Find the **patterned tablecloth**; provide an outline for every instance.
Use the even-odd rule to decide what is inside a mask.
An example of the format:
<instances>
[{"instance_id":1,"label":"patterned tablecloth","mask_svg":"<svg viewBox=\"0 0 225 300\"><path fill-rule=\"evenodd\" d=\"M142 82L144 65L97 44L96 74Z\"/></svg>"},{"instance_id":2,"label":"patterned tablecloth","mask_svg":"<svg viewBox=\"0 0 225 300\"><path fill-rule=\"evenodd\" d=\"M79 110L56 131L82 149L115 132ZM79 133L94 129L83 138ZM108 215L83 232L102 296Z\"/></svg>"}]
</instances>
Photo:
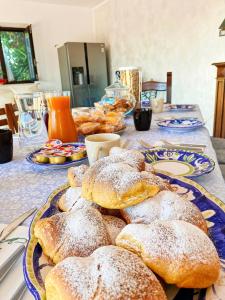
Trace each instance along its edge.
<instances>
[{"instance_id":1,"label":"patterned tablecloth","mask_svg":"<svg viewBox=\"0 0 225 300\"><path fill-rule=\"evenodd\" d=\"M8 223L20 214L33 207L39 207L45 203L49 195L53 190L67 181L67 170L39 170L28 163L25 159L25 153L19 148L17 139L14 139L14 156L12 162L0 165L0 223ZM175 133L159 129L156 124L156 119L168 116L188 116L202 118L200 111L198 110L193 112L183 113L170 113L166 112L153 115L151 127L149 131L141 132L135 131L132 118L127 118L127 128L122 137L130 141L128 148L142 148L138 142L139 138L151 144L161 139L165 139L172 142L176 141L188 143L203 144L207 145L206 154L216 161L216 166L213 172L196 179L197 182L203 186L210 192L225 202L225 186L223 178L217 162L215 152L211 144L209 132L205 127L197 130L185 133ZM24 223L29 225L30 218Z\"/></svg>"}]
</instances>

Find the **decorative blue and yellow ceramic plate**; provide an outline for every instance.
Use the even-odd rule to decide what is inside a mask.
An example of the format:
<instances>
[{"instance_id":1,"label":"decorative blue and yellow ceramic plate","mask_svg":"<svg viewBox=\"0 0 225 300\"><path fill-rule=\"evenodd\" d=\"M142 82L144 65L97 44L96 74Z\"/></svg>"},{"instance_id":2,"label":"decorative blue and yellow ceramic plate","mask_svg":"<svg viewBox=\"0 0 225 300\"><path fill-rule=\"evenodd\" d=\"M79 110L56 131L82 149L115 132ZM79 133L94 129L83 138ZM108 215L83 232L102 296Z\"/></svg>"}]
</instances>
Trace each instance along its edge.
<instances>
[{"instance_id":1,"label":"decorative blue and yellow ceramic plate","mask_svg":"<svg viewBox=\"0 0 225 300\"><path fill-rule=\"evenodd\" d=\"M199 153L185 150L172 149L160 148L150 149L143 152L145 156L147 162L152 165L154 169L158 172L167 172L173 175L179 176L183 176L189 178L193 178L209 173L214 169L215 165L214 161L207 156Z\"/></svg>"},{"instance_id":2,"label":"decorative blue and yellow ceramic plate","mask_svg":"<svg viewBox=\"0 0 225 300\"><path fill-rule=\"evenodd\" d=\"M42 169L60 169L67 168L78 165L83 164L87 161L87 156L78 160L68 161L63 162L65 163L52 164L54 163L43 163L37 162L35 158L35 154L39 152L42 149L39 149L30 153L26 156L26 160L32 165L35 167ZM76 148L77 147L81 146L85 146L84 143L65 143L64 146L72 146Z\"/></svg>"},{"instance_id":3,"label":"decorative blue and yellow ceramic plate","mask_svg":"<svg viewBox=\"0 0 225 300\"><path fill-rule=\"evenodd\" d=\"M181 194L198 206L207 222L209 230L209 234L217 249L221 262L221 275L218 281L212 286L207 289L196 290L190 289L179 289L172 285L166 287L166 292L169 300L219 300L224 299L225 291L225 205L218 199L209 193L201 186L191 180L174 176L172 177L165 174L157 174L161 177L167 180L171 184L178 194ZM43 255L42 250L35 237L34 236L34 226L39 219L53 215L58 212L57 203L60 197L68 187L68 185L64 185L51 194L47 202L36 214L30 226L29 239L24 258L24 274L27 286L36 300L45 300L45 295L44 280L46 275L53 266L52 262Z\"/></svg>"},{"instance_id":4,"label":"decorative blue and yellow ceramic plate","mask_svg":"<svg viewBox=\"0 0 225 300\"><path fill-rule=\"evenodd\" d=\"M157 124L160 128L174 131L179 132L190 131L198 129L204 126L204 123L196 118L191 118L188 117L184 118L180 118L166 119L158 121Z\"/></svg>"}]
</instances>

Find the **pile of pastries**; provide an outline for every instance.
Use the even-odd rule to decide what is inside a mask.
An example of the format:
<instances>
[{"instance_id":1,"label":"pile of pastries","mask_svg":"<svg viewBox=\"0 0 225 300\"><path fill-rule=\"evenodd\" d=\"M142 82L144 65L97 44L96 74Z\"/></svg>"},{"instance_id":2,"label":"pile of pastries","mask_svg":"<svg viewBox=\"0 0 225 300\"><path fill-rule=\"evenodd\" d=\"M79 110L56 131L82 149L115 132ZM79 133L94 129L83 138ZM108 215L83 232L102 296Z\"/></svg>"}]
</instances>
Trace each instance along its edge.
<instances>
[{"instance_id":1,"label":"pile of pastries","mask_svg":"<svg viewBox=\"0 0 225 300\"><path fill-rule=\"evenodd\" d=\"M120 98L116 98L114 103L110 103L104 102L106 103L97 102L94 104L97 109L107 112L109 111L118 112L126 113L127 112L133 108L133 105L130 100Z\"/></svg>"},{"instance_id":2,"label":"pile of pastries","mask_svg":"<svg viewBox=\"0 0 225 300\"><path fill-rule=\"evenodd\" d=\"M34 161L39 163L46 164L50 163L51 164L62 164L66 162L67 161L74 161L79 160L87 156L86 147L86 146L81 144L79 145L69 144L63 145L63 143L59 140L50 140L38 151L34 154Z\"/></svg>"},{"instance_id":3,"label":"pile of pastries","mask_svg":"<svg viewBox=\"0 0 225 300\"><path fill-rule=\"evenodd\" d=\"M83 135L88 135L98 133L110 133L117 132L125 128L124 120L123 118L123 114L119 112L107 112L95 110L94 110L89 113L84 112L79 114L76 116L74 116L74 121L77 127L78 133L78 134Z\"/></svg>"},{"instance_id":4,"label":"pile of pastries","mask_svg":"<svg viewBox=\"0 0 225 300\"><path fill-rule=\"evenodd\" d=\"M161 300L167 299L165 291L165 283L172 284L182 288L206 288L213 284L218 278L220 270L219 258L215 247L208 236L206 223L199 209L190 201L178 195L168 183L154 174L141 153L137 151L118 148L112 148L109 156L101 159L90 167L83 165L68 169L68 179L70 186L58 201L59 213L47 218L40 219L35 225L34 233L40 244L44 253L57 265L48 273L45 281L46 295L47 300L104 299L138 299Z\"/></svg>"}]
</instances>

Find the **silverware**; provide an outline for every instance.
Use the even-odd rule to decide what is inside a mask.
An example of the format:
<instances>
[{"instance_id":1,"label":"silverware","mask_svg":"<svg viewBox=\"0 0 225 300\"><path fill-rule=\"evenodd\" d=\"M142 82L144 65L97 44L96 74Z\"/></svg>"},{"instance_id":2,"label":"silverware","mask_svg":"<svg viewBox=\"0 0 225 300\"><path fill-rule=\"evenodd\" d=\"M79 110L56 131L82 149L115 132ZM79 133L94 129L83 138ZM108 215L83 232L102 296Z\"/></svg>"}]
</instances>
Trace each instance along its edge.
<instances>
[{"instance_id":1,"label":"silverware","mask_svg":"<svg viewBox=\"0 0 225 300\"><path fill-rule=\"evenodd\" d=\"M159 147L161 148L165 148L171 150L175 149L178 150L183 150L196 152L201 153L205 152L204 151L202 148L196 147L197 148L193 147L190 147L178 145L174 145L172 146L168 145L164 145L164 146Z\"/></svg>"},{"instance_id":2,"label":"silverware","mask_svg":"<svg viewBox=\"0 0 225 300\"><path fill-rule=\"evenodd\" d=\"M146 148L155 148L153 146L146 142L141 139L137 141L139 142L139 143Z\"/></svg>"},{"instance_id":3,"label":"silverware","mask_svg":"<svg viewBox=\"0 0 225 300\"><path fill-rule=\"evenodd\" d=\"M3 229L0 233L0 242L2 241L13 231L30 216L36 211L36 208L34 208L24 213L17 218Z\"/></svg>"},{"instance_id":4,"label":"silverware","mask_svg":"<svg viewBox=\"0 0 225 300\"><path fill-rule=\"evenodd\" d=\"M165 143L162 139L162 141L164 144L165 145L157 146L153 146L146 142L142 140L139 140L139 142L143 147L152 149L153 148L165 148L170 150L174 149L181 150L193 151L194 152L203 153L204 151L205 150L201 147L193 147L187 144L187 146L182 144L172 144L168 142Z\"/></svg>"},{"instance_id":5,"label":"silverware","mask_svg":"<svg viewBox=\"0 0 225 300\"><path fill-rule=\"evenodd\" d=\"M190 148L194 147L195 148L206 148L206 145L200 144L188 144L184 143L176 144L178 143L174 144L173 144L169 142L166 140L161 139L162 143L163 142L166 146L167 144L171 146L176 146L174 145L179 146L185 146Z\"/></svg>"}]
</instances>

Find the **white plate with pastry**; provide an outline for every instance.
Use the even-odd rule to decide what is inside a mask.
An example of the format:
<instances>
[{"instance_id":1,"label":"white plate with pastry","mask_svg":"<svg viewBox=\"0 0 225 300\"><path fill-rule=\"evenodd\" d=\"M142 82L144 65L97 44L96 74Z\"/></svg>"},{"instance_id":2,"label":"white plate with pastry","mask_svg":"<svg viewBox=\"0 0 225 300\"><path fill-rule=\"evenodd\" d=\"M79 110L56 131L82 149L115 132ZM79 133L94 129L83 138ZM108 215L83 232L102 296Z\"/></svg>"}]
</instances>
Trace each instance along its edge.
<instances>
[{"instance_id":1,"label":"white plate with pastry","mask_svg":"<svg viewBox=\"0 0 225 300\"><path fill-rule=\"evenodd\" d=\"M39 210L31 224L30 231L30 237L24 261L24 273L28 288L36 299L62 299L93 299L94 295L103 299L143 299L143 295L151 295L153 300L175 299L200 299L213 300L216 296L224 295L225 281L224 267L220 270L220 263L224 265L225 253L225 242L223 230L225 218L224 204L199 185L191 180L169 176L165 174L154 174L149 171L149 167L144 162L141 155L135 151L123 152L101 159L90 168L80 166L72 168L68 173L69 184L61 187L51 194L46 204ZM164 284L155 277L154 273L161 277ZM161 250L164 255L159 255Z\"/></svg>"}]
</instances>

